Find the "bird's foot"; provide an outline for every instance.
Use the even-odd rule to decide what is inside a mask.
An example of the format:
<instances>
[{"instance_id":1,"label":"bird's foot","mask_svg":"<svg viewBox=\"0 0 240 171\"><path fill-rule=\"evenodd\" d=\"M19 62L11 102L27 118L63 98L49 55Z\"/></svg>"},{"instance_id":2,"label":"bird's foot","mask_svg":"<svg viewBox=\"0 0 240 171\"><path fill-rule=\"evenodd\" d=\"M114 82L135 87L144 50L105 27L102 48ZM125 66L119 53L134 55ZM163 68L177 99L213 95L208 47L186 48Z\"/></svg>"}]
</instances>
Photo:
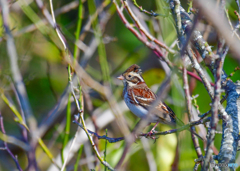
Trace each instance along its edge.
<instances>
[{"instance_id":1,"label":"bird's foot","mask_svg":"<svg viewBox=\"0 0 240 171\"><path fill-rule=\"evenodd\" d=\"M153 129L146 134L146 138L150 137L151 139L155 140L157 138L153 135L152 134L156 131Z\"/></svg>"}]
</instances>

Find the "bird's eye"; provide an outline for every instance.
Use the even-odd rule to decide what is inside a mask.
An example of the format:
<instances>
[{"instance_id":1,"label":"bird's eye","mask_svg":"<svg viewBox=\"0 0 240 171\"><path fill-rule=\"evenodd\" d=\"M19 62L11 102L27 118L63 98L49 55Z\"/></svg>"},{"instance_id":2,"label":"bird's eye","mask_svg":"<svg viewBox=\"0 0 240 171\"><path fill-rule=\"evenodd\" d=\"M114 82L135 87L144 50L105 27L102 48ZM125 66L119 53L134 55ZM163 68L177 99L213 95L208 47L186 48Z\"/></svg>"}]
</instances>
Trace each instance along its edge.
<instances>
[{"instance_id":1,"label":"bird's eye","mask_svg":"<svg viewBox=\"0 0 240 171\"><path fill-rule=\"evenodd\" d=\"M128 75L129 78L131 78L131 75Z\"/></svg>"}]
</instances>

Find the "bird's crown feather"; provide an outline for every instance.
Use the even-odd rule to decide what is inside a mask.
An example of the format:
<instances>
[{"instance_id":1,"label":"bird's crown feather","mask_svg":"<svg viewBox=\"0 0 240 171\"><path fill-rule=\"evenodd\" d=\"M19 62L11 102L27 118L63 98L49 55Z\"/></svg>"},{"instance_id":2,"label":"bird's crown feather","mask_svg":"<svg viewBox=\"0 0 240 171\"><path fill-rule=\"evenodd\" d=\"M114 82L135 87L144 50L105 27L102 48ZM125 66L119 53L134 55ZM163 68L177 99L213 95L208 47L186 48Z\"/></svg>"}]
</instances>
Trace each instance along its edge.
<instances>
[{"instance_id":1,"label":"bird's crown feather","mask_svg":"<svg viewBox=\"0 0 240 171\"><path fill-rule=\"evenodd\" d=\"M140 67L138 65L134 64L130 66L124 73L127 73L132 72L132 71L137 73L140 74L142 73Z\"/></svg>"}]
</instances>

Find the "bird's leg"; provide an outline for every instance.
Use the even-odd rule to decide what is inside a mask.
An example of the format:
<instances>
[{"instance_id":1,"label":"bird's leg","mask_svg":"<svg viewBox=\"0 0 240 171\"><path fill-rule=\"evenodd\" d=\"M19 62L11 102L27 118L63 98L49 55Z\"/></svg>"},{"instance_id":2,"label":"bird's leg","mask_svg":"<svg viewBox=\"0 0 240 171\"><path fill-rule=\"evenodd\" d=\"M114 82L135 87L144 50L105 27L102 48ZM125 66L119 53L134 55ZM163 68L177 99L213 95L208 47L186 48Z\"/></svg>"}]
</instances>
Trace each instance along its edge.
<instances>
[{"instance_id":1,"label":"bird's leg","mask_svg":"<svg viewBox=\"0 0 240 171\"><path fill-rule=\"evenodd\" d=\"M140 119L133 129L132 132L133 138L134 136L137 140L138 136L138 133L141 133L139 132L137 132L139 125L141 121L141 119ZM148 123L149 126L151 123Z\"/></svg>"},{"instance_id":2,"label":"bird's leg","mask_svg":"<svg viewBox=\"0 0 240 171\"><path fill-rule=\"evenodd\" d=\"M151 135L153 134L151 133L154 133L155 129L159 123L158 121L151 130L152 131L149 131L146 135L146 137L149 137L153 139L156 139L156 137Z\"/></svg>"}]
</instances>

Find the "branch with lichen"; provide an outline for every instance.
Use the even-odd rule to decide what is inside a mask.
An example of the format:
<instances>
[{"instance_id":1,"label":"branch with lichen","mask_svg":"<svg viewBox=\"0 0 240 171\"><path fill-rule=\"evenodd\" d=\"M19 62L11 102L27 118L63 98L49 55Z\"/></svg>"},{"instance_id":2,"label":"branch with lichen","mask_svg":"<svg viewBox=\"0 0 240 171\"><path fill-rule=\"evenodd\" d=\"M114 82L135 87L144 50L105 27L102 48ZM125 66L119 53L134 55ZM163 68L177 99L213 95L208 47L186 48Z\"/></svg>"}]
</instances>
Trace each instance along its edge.
<instances>
[{"instance_id":1,"label":"branch with lichen","mask_svg":"<svg viewBox=\"0 0 240 171\"><path fill-rule=\"evenodd\" d=\"M180 10L181 6L179 5L181 5L179 0L172 0L169 2L170 8L171 8L174 19L175 20L177 33L180 45L181 48L182 46L183 45L185 41L184 34L182 27L181 21L182 19L181 20Z\"/></svg>"},{"instance_id":2,"label":"branch with lichen","mask_svg":"<svg viewBox=\"0 0 240 171\"><path fill-rule=\"evenodd\" d=\"M215 79L214 94L214 98L212 102L212 114L211 116L210 129L207 144L206 153L205 155L203 169L205 169L209 168L210 161L212 160L212 148L214 144L215 135L215 131L216 131L219 119L218 118L218 110L220 98L221 92L221 77L223 65L225 57L224 54L223 56L217 59L215 63Z\"/></svg>"},{"instance_id":3,"label":"branch with lichen","mask_svg":"<svg viewBox=\"0 0 240 171\"><path fill-rule=\"evenodd\" d=\"M127 20L119 7L115 0L113 0L113 2L117 10L117 12L120 18L125 25L125 27L133 33L136 37L137 38L146 45L149 49L153 50L153 51L157 56L158 57L167 63L170 68L173 68L174 65L161 50L158 46L155 45L150 42L149 42L136 30L135 30ZM193 73L189 71L187 71L187 74L193 77L202 82L201 78L200 78L196 75ZM129 10L132 15L132 11ZM180 71L183 69L179 68ZM214 85L212 82L211 85ZM128 5L127 3L127 6L129 9ZM144 30L141 31L144 32ZM135 14L134 16L136 17ZM147 34L146 32L145 34Z\"/></svg>"},{"instance_id":4,"label":"branch with lichen","mask_svg":"<svg viewBox=\"0 0 240 171\"><path fill-rule=\"evenodd\" d=\"M191 34L192 36L191 40L194 46L198 51L203 59L207 59L205 61L206 65L209 65L211 69L212 66L210 66L212 61L216 60L215 59L214 53L212 52L211 48L208 43L204 40L202 35L201 35L200 31L196 30L193 30L193 25L194 25L189 15L184 9L185 8L180 7L181 21L182 28L185 34L186 35Z\"/></svg>"},{"instance_id":5,"label":"branch with lichen","mask_svg":"<svg viewBox=\"0 0 240 171\"><path fill-rule=\"evenodd\" d=\"M226 111L228 115L226 116L229 116L223 119L223 125L222 123L223 130L221 146L220 151L217 157L219 163L235 163L236 154L238 145L239 128L240 110L240 82L234 83L233 82L229 80L226 85L225 89L227 94L228 94L227 101ZM223 169L227 169L225 168L220 168Z\"/></svg>"}]
</instances>

